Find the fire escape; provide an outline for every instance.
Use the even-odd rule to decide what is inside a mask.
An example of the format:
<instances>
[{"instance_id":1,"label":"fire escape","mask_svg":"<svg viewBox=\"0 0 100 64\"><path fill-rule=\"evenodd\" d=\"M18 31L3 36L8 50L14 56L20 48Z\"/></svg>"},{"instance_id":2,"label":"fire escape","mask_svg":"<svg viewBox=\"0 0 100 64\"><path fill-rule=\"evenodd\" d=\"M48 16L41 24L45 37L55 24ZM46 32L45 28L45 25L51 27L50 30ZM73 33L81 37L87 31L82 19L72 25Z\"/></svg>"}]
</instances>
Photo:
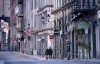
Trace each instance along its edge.
<instances>
[{"instance_id":1,"label":"fire escape","mask_svg":"<svg viewBox=\"0 0 100 64\"><path fill-rule=\"evenodd\" d=\"M72 19L70 20L75 21L76 21L83 17L88 16L95 8L95 0L91 1L92 0L74 0L73 4L72 5Z\"/></svg>"}]
</instances>

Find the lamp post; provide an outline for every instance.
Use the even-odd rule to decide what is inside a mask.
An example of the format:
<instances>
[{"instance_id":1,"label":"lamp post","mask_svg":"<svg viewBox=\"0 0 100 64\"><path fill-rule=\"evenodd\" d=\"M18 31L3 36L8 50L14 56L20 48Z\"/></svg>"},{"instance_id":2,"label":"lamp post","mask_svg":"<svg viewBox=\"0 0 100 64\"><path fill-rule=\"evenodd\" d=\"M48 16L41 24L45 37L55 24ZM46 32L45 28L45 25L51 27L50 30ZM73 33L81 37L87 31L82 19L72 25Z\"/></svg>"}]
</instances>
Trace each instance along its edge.
<instances>
[{"instance_id":1,"label":"lamp post","mask_svg":"<svg viewBox=\"0 0 100 64\"><path fill-rule=\"evenodd\" d=\"M47 17L49 23L50 18L50 14L48 12Z\"/></svg>"},{"instance_id":2,"label":"lamp post","mask_svg":"<svg viewBox=\"0 0 100 64\"><path fill-rule=\"evenodd\" d=\"M30 23L28 23L28 33L27 37L29 45L29 50L30 54L33 54L33 51L31 39L31 34Z\"/></svg>"},{"instance_id":3,"label":"lamp post","mask_svg":"<svg viewBox=\"0 0 100 64\"><path fill-rule=\"evenodd\" d=\"M44 37L45 36L42 32L41 36L41 40L42 50L42 54L44 52L45 46L44 47L45 43L47 44L47 48L49 43L50 42L46 42L46 40ZM47 23L48 23L50 18L50 14L47 13L47 17L46 15L47 21L45 21L45 20L44 16L45 17L43 13L41 18L42 22L42 28L44 28ZM48 41L48 38L47 39Z\"/></svg>"},{"instance_id":4,"label":"lamp post","mask_svg":"<svg viewBox=\"0 0 100 64\"><path fill-rule=\"evenodd\" d=\"M42 18L42 22L44 22L44 17L42 16L41 20Z\"/></svg>"},{"instance_id":5,"label":"lamp post","mask_svg":"<svg viewBox=\"0 0 100 64\"><path fill-rule=\"evenodd\" d=\"M24 36L23 31L19 33L21 33L20 42L21 40L20 44L21 52L25 53L24 52L23 46L24 42Z\"/></svg>"},{"instance_id":6,"label":"lamp post","mask_svg":"<svg viewBox=\"0 0 100 64\"><path fill-rule=\"evenodd\" d=\"M41 51L41 55L43 55L44 47L44 37L43 39L44 36L42 31L41 38L41 43L40 41L41 47L40 45ZM44 19L44 14L42 14L42 19L41 17L42 23L42 30L44 28L45 20L44 22L45 17Z\"/></svg>"},{"instance_id":7,"label":"lamp post","mask_svg":"<svg viewBox=\"0 0 100 64\"><path fill-rule=\"evenodd\" d=\"M28 40L29 42L31 38L30 35L31 37L30 32L30 24L28 22Z\"/></svg>"},{"instance_id":8,"label":"lamp post","mask_svg":"<svg viewBox=\"0 0 100 64\"><path fill-rule=\"evenodd\" d=\"M4 32L4 28L5 28L3 25L2 30L2 43L5 44ZM3 47L4 47L4 46L3 45Z\"/></svg>"}]
</instances>

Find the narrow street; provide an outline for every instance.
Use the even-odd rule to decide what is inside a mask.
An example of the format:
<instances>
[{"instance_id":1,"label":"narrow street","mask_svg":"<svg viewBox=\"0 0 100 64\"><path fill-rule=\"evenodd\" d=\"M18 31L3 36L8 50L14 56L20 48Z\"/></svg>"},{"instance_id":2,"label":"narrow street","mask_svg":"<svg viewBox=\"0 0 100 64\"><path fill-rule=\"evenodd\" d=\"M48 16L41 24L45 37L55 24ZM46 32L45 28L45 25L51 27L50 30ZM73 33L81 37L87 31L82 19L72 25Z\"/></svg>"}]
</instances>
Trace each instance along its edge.
<instances>
[{"instance_id":1,"label":"narrow street","mask_svg":"<svg viewBox=\"0 0 100 64\"><path fill-rule=\"evenodd\" d=\"M38 58L38 60L35 56L35 59L33 55L31 58L31 56L18 53L19 52L0 52L0 64L99 64L99 62L86 61L80 60L81 61L77 60L59 60L55 59L53 60L43 60Z\"/></svg>"},{"instance_id":2,"label":"narrow street","mask_svg":"<svg viewBox=\"0 0 100 64\"><path fill-rule=\"evenodd\" d=\"M100 0L0 0L0 64L100 64Z\"/></svg>"}]
</instances>

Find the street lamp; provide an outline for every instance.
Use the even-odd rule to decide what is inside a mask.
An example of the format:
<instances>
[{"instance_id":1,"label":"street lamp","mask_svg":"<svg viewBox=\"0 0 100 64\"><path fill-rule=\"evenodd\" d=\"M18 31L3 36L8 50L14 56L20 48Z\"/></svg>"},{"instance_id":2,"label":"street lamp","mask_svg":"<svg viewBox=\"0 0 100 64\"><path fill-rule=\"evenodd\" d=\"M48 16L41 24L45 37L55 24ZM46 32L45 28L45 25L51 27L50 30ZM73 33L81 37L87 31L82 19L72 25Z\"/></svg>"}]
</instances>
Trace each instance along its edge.
<instances>
[{"instance_id":1,"label":"street lamp","mask_svg":"<svg viewBox=\"0 0 100 64\"><path fill-rule=\"evenodd\" d=\"M31 39L30 34L30 24L28 22L28 40L30 40Z\"/></svg>"},{"instance_id":2,"label":"street lamp","mask_svg":"<svg viewBox=\"0 0 100 64\"><path fill-rule=\"evenodd\" d=\"M50 15L51 14L47 14L47 17L49 23Z\"/></svg>"},{"instance_id":3,"label":"street lamp","mask_svg":"<svg viewBox=\"0 0 100 64\"><path fill-rule=\"evenodd\" d=\"M44 21L44 17L42 15L42 23Z\"/></svg>"},{"instance_id":4,"label":"street lamp","mask_svg":"<svg viewBox=\"0 0 100 64\"><path fill-rule=\"evenodd\" d=\"M43 24L45 24L44 20L45 18L44 19L44 14L42 14L41 19Z\"/></svg>"}]
</instances>

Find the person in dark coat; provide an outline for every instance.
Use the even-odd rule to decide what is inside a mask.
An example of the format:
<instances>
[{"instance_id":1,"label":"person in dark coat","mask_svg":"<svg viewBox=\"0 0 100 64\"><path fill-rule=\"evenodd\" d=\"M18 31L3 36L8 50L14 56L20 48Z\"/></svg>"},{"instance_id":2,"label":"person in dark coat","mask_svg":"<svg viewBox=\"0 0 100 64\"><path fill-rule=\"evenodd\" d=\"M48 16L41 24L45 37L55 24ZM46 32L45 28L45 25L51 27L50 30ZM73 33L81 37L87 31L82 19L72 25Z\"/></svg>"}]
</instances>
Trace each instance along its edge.
<instances>
[{"instance_id":1,"label":"person in dark coat","mask_svg":"<svg viewBox=\"0 0 100 64\"><path fill-rule=\"evenodd\" d=\"M50 60L52 58L53 50L52 51L51 46L48 51L49 56Z\"/></svg>"},{"instance_id":2,"label":"person in dark coat","mask_svg":"<svg viewBox=\"0 0 100 64\"><path fill-rule=\"evenodd\" d=\"M45 51L46 59L48 59L48 58L49 52L48 54L49 50L48 47Z\"/></svg>"}]
</instances>

